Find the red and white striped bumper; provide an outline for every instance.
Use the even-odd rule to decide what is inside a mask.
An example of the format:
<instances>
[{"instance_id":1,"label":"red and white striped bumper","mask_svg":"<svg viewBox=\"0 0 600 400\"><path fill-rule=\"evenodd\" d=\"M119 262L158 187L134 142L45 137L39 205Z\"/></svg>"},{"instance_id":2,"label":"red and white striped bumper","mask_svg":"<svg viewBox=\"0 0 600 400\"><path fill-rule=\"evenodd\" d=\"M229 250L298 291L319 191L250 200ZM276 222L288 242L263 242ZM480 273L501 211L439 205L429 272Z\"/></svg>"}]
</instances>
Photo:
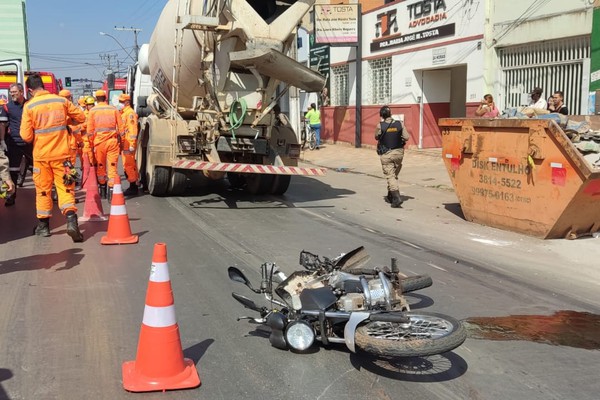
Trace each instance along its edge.
<instances>
[{"instance_id":1,"label":"red and white striped bumper","mask_svg":"<svg viewBox=\"0 0 600 400\"><path fill-rule=\"evenodd\" d=\"M172 168L184 169L203 170L219 172L226 172L264 174L287 175L322 176L326 175L326 169L322 168L306 168L286 166L277 166L253 164L233 163L218 163L202 161L194 161L180 160L173 164Z\"/></svg>"}]
</instances>

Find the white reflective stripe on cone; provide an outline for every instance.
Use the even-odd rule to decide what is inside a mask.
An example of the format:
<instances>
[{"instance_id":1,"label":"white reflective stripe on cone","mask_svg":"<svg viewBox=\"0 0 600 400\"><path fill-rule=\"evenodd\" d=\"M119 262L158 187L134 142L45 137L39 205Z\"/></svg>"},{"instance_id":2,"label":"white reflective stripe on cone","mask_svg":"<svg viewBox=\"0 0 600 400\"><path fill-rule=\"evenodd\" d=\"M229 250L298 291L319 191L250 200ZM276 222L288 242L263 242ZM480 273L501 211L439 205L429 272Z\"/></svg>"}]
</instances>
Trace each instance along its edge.
<instances>
[{"instance_id":1,"label":"white reflective stripe on cone","mask_svg":"<svg viewBox=\"0 0 600 400\"><path fill-rule=\"evenodd\" d=\"M175 308L174 305L167 306L163 307L156 307L145 305L144 314L142 323L147 326L159 328L172 326L176 324Z\"/></svg>"},{"instance_id":2,"label":"white reflective stripe on cone","mask_svg":"<svg viewBox=\"0 0 600 400\"><path fill-rule=\"evenodd\" d=\"M111 215L125 215L127 214L125 205L111 205L110 214Z\"/></svg>"},{"instance_id":3,"label":"white reflective stripe on cone","mask_svg":"<svg viewBox=\"0 0 600 400\"><path fill-rule=\"evenodd\" d=\"M113 195L116 194L121 194L123 193L122 189L122 185L120 184L115 184L113 187Z\"/></svg>"},{"instance_id":4,"label":"white reflective stripe on cone","mask_svg":"<svg viewBox=\"0 0 600 400\"><path fill-rule=\"evenodd\" d=\"M164 263L152 262L150 274L150 281L155 282L166 282L170 281L170 278L168 268L168 263Z\"/></svg>"}]
</instances>

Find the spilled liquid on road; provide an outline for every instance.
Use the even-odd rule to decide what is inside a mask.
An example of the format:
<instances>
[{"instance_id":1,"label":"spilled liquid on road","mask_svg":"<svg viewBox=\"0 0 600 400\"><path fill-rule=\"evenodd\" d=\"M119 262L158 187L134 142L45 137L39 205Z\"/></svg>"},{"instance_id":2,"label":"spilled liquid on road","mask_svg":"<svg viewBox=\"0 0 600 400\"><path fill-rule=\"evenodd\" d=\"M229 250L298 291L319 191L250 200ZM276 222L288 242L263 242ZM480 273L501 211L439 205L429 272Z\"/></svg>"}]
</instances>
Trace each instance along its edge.
<instances>
[{"instance_id":1,"label":"spilled liquid on road","mask_svg":"<svg viewBox=\"0 0 600 400\"><path fill-rule=\"evenodd\" d=\"M470 338L493 340L521 340L593 350L600 349L600 315L585 312L569 311L559 311L552 315L516 315L501 317L477 317L469 318L464 321Z\"/></svg>"}]
</instances>

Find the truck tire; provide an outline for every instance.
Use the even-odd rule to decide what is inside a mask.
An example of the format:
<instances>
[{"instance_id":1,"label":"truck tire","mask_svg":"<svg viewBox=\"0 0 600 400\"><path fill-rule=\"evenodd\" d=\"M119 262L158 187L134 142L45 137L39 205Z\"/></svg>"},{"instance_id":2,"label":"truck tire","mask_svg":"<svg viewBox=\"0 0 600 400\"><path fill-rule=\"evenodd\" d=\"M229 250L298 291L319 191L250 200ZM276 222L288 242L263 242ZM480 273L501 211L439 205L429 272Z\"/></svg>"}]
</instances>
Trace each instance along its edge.
<instances>
[{"instance_id":1,"label":"truck tire","mask_svg":"<svg viewBox=\"0 0 600 400\"><path fill-rule=\"evenodd\" d=\"M165 196L168 192L170 181L170 168L166 167L156 166L147 172L148 186L148 190L151 195L156 196Z\"/></svg>"},{"instance_id":2,"label":"truck tire","mask_svg":"<svg viewBox=\"0 0 600 400\"><path fill-rule=\"evenodd\" d=\"M168 195L178 196L182 195L185 191L187 187L187 178L186 174L174 168L171 172L168 190Z\"/></svg>"},{"instance_id":3,"label":"truck tire","mask_svg":"<svg viewBox=\"0 0 600 400\"><path fill-rule=\"evenodd\" d=\"M250 194L257 195L262 195L268 193L271 189L273 185L274 176L270 174L246 174L246 189Z\"/></svg>"},{"instance_id":4,"label":"truck tire","mask_svg":"<svg viewBox=\"0 0 600 400\"><path fill-rule=\"evenodd\" d=\"M245 178L243 174L237 173L228 172L227 174L227 178L231 188L235 189L239 189L243 188L246 183L246 182Z\"/></svg>"},{"instance_id":5,"label":"truck tire","mask_svg":"<svg viewBox=\"0 0 600 400\"><path fill-rule=\"evenodd\" d=\"M289 175L276 175L274 178L270 193L274 195L283 195L287 190L290 184L291 180L291 176Z\"/></svg>"}]
</instances>

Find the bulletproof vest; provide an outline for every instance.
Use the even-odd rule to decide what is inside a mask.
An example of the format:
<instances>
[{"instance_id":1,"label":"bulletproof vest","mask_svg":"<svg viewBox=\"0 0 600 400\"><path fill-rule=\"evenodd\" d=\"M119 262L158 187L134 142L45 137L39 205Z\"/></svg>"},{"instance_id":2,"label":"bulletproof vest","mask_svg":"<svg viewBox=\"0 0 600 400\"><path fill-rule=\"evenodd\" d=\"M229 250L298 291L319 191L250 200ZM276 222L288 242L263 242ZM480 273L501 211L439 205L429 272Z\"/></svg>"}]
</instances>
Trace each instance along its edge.
<instances>
[{"instance_id":1,"label":"bulletproof vest","mask_svg":"<svg viewBox=\"0 0 600 400\"><path fill-rule=\"evenodd\" d=\"M395 149L404 147L405 143L404 139L402 137L402 122L394 120L391 123L381 122L381 131L380 142L388 148L391 149Z\"/></svg>"}]
</instances>

